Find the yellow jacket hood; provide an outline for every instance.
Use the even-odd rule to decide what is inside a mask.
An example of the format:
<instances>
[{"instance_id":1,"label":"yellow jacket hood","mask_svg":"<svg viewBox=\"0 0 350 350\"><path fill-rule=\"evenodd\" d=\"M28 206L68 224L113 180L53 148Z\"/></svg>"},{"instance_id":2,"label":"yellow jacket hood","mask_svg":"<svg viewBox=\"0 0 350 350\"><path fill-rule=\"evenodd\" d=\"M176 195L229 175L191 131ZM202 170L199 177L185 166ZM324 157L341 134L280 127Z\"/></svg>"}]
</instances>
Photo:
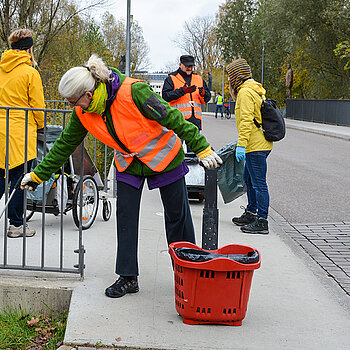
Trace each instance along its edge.
<instances>
[{"instance_id":1,"label":"yellow jacket hood","mask_svg":"<svg viewBox=\"0 0 350 350\"><path fill-rule=\"evenodd\" d=\"M241 88L249 88L253 90L259 94L261 96L265 95L266 91L262 86L262 84L257 82L253 79L249 79L245 81L241 86L237 88L238 92Z\"/></svg>"},{"instance_id":2,"label":"yellow jacket hood","mask_svg":"<svg viewBox=\"0 0 350 350\"><path fill-rule=\"evenodd\" d=\"M29 53L23 50L19 51L14 50L10 49L11 50L7 50L1 55L0 69L7 73L11 71L18 66L22 64L23 64L31 65L31 57Z\"/></svg>"}]
</instances>

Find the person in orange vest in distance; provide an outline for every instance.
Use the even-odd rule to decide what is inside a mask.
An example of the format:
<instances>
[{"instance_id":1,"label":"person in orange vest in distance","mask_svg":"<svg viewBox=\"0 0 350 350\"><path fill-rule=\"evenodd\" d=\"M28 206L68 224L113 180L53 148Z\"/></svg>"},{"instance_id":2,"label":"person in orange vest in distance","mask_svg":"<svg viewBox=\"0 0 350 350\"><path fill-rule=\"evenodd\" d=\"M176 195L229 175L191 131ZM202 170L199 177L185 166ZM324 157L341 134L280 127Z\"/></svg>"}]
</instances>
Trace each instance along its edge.
<instances>
[{"instance_id":1,"label":"person in orange vest in distance","mask_svg":"<svg viewBox=\"0 0 350 350\"><path fill-rule=\"evenodd\" d=\"M184 119L180 111L172 107L152 90L150 86L142 81L130 78L116 69L108 66L96 55L92 55L85 65L72 68L65 73L61 79L58 89L60 93L74 108L68 125L45 158L32 172L25 175L21 183L21 188L32 190L31 181L39 183L50 178L51 174L62 166L89 132L98 139L115 150L115 164L117 172L117 248L116 271L120 278L104 291L108 297L117 298L129 293L137 293L139 289L137 277L139 273L137 256L139 213L141 196L144 183L147 179L149 189L159 188L164 210L165 229L168 244L179 241L196 242L184 177L188 171L180 138L185 140L201 160L205 168L216 167L223 162L210 147L204 136L200 134L195 126Z\"/></svg>"},{"instance_id":2,"label":"person in orange vest in distance","mask_svg":"<svg viewBox=\"0 0 350 350\"><path fill-rule=\"evenodd\" d=\"M202 130L202 106L210 100L211 94L204 80L197 74L193 73L195 62L194 57L190 55L182 55L180 58L179 68L174 72L170 73L164 82L162 92L163 99L168 102L173 107L179 109L182 113L185 119L197 126L198 130Z\"/></svg>"}]
</instances>

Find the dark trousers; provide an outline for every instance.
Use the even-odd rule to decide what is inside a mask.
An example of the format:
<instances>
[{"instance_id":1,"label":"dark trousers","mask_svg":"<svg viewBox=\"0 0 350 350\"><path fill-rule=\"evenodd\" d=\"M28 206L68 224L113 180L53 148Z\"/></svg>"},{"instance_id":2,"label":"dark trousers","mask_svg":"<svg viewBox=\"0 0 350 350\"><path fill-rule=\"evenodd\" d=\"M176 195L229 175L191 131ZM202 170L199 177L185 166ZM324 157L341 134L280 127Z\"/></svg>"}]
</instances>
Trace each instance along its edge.
<instances>
[{"instance_id":1,"label":"dark trousers","mask_svg":"<svg viewBox=\"0 0 350 350\"><path fill-rule=\"evenodd\" d=\"M8 209L8 216L10 225L19 226L23 225L24 199L23 191L19 187L16 191L9 204ZM9 170L10 194L12 192L18 180L24 172L24 164L16 167ZM4 194L5 188L5 169L0 169L0 200ZM32 160L27 162L27 168L29 172L31 166Z\"/></svg>"},{"instance_id":2,"label":"dark trousers","mask_svg":"<svg viewBox=\"0 0 350 350\"><path fill-rule=\"evenodd\" d=\"M246 184L247 188L248 205L246 209L252 213L256 213L263 218L267 219L268 214L269 202L269 195L267 183L266 179L267 169L267 158L271 151L256 151L252 152L246 153L246 160L244 172L244 180Z\"/></svg>"},{"instance_id":3,"label":"dark trousers","mask_svg":"<svg viewBox=\"0 0 350 350\"><path fill-rule=\"evenodd\" d=\"M216 105L215 118L217 118L217 113L220 112L221 114L221 118L223 118L223 105Z\"/></svg>"},{"instance_id":4,"label":"dark trousers","mask_svg":"<svg viewBox=\"0 0 350 350\"><path fill-rule=\"evenodd\" d=\"M117 181L117 245L116 274L123 276L135 276L139 275L137 254L138 246L139 210L143 185L138 189L125 183ZM166 186L159 188L164 210L166 236L168 245L173 242L184 241L195 243L195 236L184 177L179 180Z\"/></svg>"}]
</instances>

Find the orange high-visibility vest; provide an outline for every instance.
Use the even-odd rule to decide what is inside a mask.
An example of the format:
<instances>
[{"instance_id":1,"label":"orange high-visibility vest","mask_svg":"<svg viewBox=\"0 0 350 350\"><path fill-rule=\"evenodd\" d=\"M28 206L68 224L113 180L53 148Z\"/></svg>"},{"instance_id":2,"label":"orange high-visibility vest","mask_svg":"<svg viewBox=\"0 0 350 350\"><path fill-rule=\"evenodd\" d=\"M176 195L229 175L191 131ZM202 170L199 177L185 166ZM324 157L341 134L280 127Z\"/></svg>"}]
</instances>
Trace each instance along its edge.
<instances>
[{"instance_id":1,"label":"orange high-visibility vest","mask_svg":"<svg viewBox=\"0 0 350 350\"><path fill-rule=\"evenodd\" d=\"M133 101L131 93L131 87L133 83L141 81L126 77L120 87L117 95L110 108L115 131L119 139L129 152L126 152L112 137L109 133L102 116L95 113L84 113L80 107L75 107L76 114L85 128L94 136L102 142L116 150L115 155L115 161L118 171L122 172L126 170L136 156L153 171L159 172L163 171L175 157L181 148L181 142L178 136L174 132L164 127L154 120L148 119L142 115Z\"/></svg>"},{"instance_id":2,"label":"orange high-visibility vest","mask_svg":"<svg viewBox=\"0 0 350 350\"><path fill-rule=\"evenodd\" d=\"M185 119L190 119L193 113L196 119L200 120L200 125L202 118L202 109L201 107L203 103L205 105L204 98L200 96L198 87L203 87L203 79L198 75L192 72L191 85L196 85L197 89L192 93L188 93L181 97L168 103L173 107L179 109L182 113ZM170 75L174 85L174 90L184 86L186 83L184 79L179 72L175 75Z\"/></svg>"}]
</instances>

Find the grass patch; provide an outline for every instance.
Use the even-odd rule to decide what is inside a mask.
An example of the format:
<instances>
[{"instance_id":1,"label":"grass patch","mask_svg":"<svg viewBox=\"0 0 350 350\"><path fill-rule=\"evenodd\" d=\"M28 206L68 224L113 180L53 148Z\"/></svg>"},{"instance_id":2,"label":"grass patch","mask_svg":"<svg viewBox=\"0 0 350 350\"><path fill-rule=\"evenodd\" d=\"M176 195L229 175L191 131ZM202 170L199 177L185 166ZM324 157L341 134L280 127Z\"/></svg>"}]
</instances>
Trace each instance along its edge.
<instances>
[{"instance_id":1,"label":"grass patch","mask_svg":"<svg viewBox=\"0 0 350 350\"><path fill-rule=\"evenodd\" d=\"M13 350L31 350L56 349L62 344L64 337L68 312L63 312L54 318L52 311L47 315L40 315L30 312L28 312L20 308L8 307L5 309L0 309L0 349Z\"/></svg>"}]
</instances>

